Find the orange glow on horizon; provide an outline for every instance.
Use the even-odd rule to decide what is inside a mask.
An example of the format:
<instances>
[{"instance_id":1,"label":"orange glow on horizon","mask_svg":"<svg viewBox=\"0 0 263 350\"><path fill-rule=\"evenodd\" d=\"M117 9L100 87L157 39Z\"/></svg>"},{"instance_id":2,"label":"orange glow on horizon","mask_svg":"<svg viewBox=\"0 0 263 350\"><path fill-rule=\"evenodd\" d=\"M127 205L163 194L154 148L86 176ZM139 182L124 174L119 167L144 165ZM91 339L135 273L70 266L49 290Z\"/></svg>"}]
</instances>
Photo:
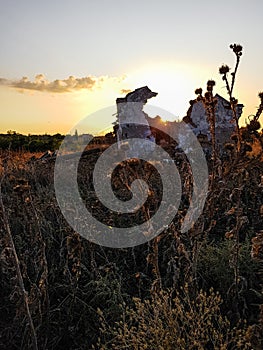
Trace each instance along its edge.
<instances>
[{"instance_id":1,"label":"orange glow on horizon","mask_svg":"<svg viewBox=\"0 0 263 350\"><path fill-rule=\"evenodd\" d=\"M53 134L57 133L66 134L80 120L101 109L110 106L115 106L116 98L123 96L129 91L146 85L153 91L159 93L156 97L149 100L144 110L152 117L156 116L148 111L151 104L168 112L161 115L163 123L183 118L189 107L188 101L195 98L194 90L198 87L206 88L206 81L211 78L213 72L217 73L214 68L167 62L161 62L144 66L130 72L121 80L107 78L100 87L96 89L57 94L53 93L34 91L21 91L4 86L0 87L1 119L0 132L4 133L8 130L14 130L20 133L42 134L46 133ZM252 83L248 83L244 80L239 80L235 89L235 96L245 105L239 125L244 125L249 115L255 114L260 101L257 96L259 92L254 90ZM95 119L90 122L88 133L101 134L104 130L111 131L115 117L110 115L105 125L105 120ZM226 90L220 76L216 76L215 93L227 98ZM262 115L260 121L262 122Z\"/></svg>"}]
</instances>

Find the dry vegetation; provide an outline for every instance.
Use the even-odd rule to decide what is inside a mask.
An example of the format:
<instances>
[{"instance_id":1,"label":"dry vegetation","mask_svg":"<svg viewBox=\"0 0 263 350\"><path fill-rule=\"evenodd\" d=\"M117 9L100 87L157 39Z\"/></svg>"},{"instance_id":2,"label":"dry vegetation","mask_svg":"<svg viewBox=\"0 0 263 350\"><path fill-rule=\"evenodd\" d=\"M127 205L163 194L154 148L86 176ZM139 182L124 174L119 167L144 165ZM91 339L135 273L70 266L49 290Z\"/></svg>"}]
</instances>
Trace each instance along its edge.
<instances>
[{"instance_id":1,"label":"dry vegetation","mask_svg":"<svg viewBox=\"0 0 263 350\"><path fill-rule=\"evenodd\" d=\"M263 106L263 95L259 94L261 101L258 112L246 128L235 130L238 135L227 147L224 158L213 149L213 158L208 160L211 171L210 188L203 214L188 233L180 234L180 226L189 206L192 185L190 176L185 176L186 158L177 159L177 166L184 181L183 195L177 216L161 235L150 242L133 248L113 249L95 245L81 237L70 228L61 213L55 198L53 180L54 160L38 161L29 161L31 155L9 151L1 152L1 177L0 218L1 249L0 253L1 269L0 349L162 349L263 349L263 230L263 157L262 152L263 138L257 123ZM79 169L79 184L83 200L97 218L109 225L129 226L147 219L158 207L162 192L160 179L153 167L142 161L125 162L119 166L113 177L113 185L119 198L129 199L129 186L135 178L144 176L153 192L144 207L134 216L113 216L96 199L91 180L93 168L103 149L98 148L86 152L86 156L82 158ZM214 122L212 112L209 116L212 133ZM215 168L215 157L220 159L220 167ZM208 92L212 93L210 82Z\"/></svg>"}]
</instances>

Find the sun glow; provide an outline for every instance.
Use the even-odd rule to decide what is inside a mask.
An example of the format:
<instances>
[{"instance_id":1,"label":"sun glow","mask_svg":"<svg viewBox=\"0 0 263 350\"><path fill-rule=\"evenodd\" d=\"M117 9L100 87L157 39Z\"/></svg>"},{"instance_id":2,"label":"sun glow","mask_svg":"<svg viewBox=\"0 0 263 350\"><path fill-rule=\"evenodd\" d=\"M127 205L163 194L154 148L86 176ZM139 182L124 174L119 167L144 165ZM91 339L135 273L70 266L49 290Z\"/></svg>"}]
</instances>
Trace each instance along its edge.
<instances>
[{"instance_id":1,"label":"sun glow","mask_svg":"<svg viewBox=\"0 0 263 350\"><path fill-rule=\"evenodd\" d=\"M200 67L195 67L191 65L164 62L156 64L149 64L133 70L126 74L126 78L105 78L100 87L88 90L84 89L79 91L56 94L48 92L26 90L21 93L15 89L2 86L1 91L2 112L6 117L1 126L3 132L9 129L24 133L66 133L83 118L89 116L90 122L87 126L87 132L94 134L101 133L105 130L110 131L115 118L114 114L116 110L116 98L123 96L129 91L146 85L153 91L158 93L157 97L150 99L144 109L149 116L156 117L159 108L159 114L164 122L183 118L189 106L189 100L195 98L194 91L196 87L205 86L206 80L212 78L208 68ZM108 106L113 106L113 114L93 117L92 114Z\"/></svg>"},{"instance_id":2,"label":"sun glow","mask_svg":"<svg viewBox=\"0 0 263 350\"><path fill-rule=\"evenodd\" d=\"M162 63L145 65L139 69L137 69L128 74L124 82L126 88L134 89L146 85L153 91L158 92L158 95L147 103L149 104L157 106L169 112L169 116L163 118L169 120L181 119L184 117L189 106L189 100L195 98L194 92L196 88L203 85L205 86L206 82L211 76L212 68L210 73L205 67L182 64L178 64L169 62L164 62ZM147 104L145 109L147 112Z\"/></svg>"}]
</instances>

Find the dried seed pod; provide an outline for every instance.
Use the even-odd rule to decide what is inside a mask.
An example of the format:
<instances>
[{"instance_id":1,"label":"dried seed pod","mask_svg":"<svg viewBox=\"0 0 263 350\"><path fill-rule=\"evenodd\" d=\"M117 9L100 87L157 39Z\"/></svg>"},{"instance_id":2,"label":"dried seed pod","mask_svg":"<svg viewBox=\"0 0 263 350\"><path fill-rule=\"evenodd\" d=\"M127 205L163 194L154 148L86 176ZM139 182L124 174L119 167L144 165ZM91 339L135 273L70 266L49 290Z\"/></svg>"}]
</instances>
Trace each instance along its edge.
<instances>
[{"instance_id":1,"label":"dried seed pod","mask_svg":"<svg viewBox=\"0 0 263 350\"><path fill-rule=\"evenodd\" d=\"M251 120L247 127L249 131L255 131L259 129L260 129L261 126L259 121L255 120Z\"/></svg>"},{"instance_id":2,"label":"dried seed pod","mask_svg":"<svg viewBox=\"0 0 263 350\"><path fill-rule=\"evenodd\" d=\"M202 88L199 88L195 90L195 94L200 95L202 94Z\"/></svg>"},{"instance_id":3,"label":"dried seed pod","mask_svg":"<svg viewBox=\"0 0 263 350\"><path fill-rule=\"evenodd\" d=\"M234 150L235 147L234 144L230 143L226 143L224 146L225 149L230 151Z\"/></svg>"},{"instance_id":4,"label":"dried seed pod","mask_svg":"<svg viewBox=\"0 0 263 350\"><path fill-rule=\"evenodd\" d=\"M219 73L223 75L223 74L227 74L228 73L230 69L228 65L222 65L219 69Z\"/></svg>"}]
</instances>

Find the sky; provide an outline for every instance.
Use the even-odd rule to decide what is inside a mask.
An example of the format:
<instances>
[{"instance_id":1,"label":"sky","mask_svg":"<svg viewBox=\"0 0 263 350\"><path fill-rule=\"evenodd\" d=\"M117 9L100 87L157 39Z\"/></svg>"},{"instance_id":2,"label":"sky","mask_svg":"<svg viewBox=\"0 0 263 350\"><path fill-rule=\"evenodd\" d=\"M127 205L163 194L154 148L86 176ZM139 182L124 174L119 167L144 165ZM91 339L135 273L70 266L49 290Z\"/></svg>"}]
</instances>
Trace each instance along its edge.
<instances>
[{"instance_id":1,"label":"sky","mask_svg":"<svg viewBox=\"0 0 263 350\"><path fill-rule=\"evenodd\" d=\"M12 130L25 134L61 133L65 134L84 118L103 108L115 105L116 98L124 96L128 91L146 85L159 95L148 102L171 113L170 119L180 119L184 117L189 106L189 100L195 99L194 89L201 87L205 89L207 79L216 80L215 92L227 98L225 86L217 69L223 64L228 64L232 69L235 64L235 56L228 46L233 43L241 44L244 49L233 94L245 105L240 123L244 124L250 114L255 114L259 103L258 92L263 90L263 71L262 58L263 54L262 35L263 2L259 0L227 0L216 1L138 0L129 1L125 0L51 0L40 1L24 0L0 0L0 44L1 50L0 63L0 134ZM99 119L91 117L88 132L95 134L111 126L114 116L104 119L102 115Z\"/></svg>"}]
</instances>

